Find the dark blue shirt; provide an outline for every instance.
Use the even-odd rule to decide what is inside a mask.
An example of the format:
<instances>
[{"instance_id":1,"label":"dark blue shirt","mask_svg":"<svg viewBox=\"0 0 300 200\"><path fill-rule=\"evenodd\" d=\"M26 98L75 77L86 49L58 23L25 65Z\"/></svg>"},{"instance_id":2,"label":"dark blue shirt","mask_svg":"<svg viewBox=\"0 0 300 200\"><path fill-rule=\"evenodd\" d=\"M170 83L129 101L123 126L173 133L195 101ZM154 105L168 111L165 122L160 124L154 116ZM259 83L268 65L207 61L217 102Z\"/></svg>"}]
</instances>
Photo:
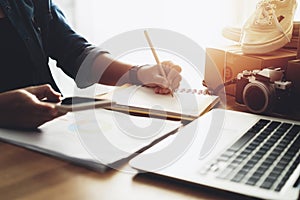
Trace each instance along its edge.
<instances>
[{"instance_id":1,"label":"dark blue shirt","mask_svg":"<svg viewBox=\"0 0 300 200\"><path fill-rule=\"evenodd\" d=\"M19 45L19 49L9 51L5 54L0 54L0 63L1 77L6 75L6 79L1 79L0 91L15 88L19 88L31 85L37 85L46 83L51 84L54 89L60 91L55 83L48 65L49 57L57 61L57 66L61 68L66 74L75 79L79 69L86 56L90 54L97 55L97 53L105 52L100 49L91 45L81 36L76 33L67 23L63 14L56 5L53 4L51 0L0 0L0 5L7 19L1 19L10 21L4 22L4 26L10 26L11 35L7 35L0 27L0 32L1 42L6 39L8 41L18 36L17 42L16 40L13 48ZM2 63L1 61L6 59L7 53L11 59L25 60L22 65L17 64L13 62L6 62ZM88 74L86 79L76 83L80 87L85 87L95 83L88 80ZM11 52L15 52L13 56ZM20 80L23 75L24 77Z\"/></svg>"},{"instance_id":2,"label":"dark blue shirt","mask_svg":"<svg viewBox=\"0 0 300 200\"><path fill-rule=\"evenodd\" d=\"M21 86L24 87L34 85L35 77L33 64L31 60L28 52L24 43L21 38L8 19L9 18L0 18L0 58L1 56L0 63L1 69L0 78L1 82L0 91L1 92L18 88Z\"/></svg>"}]
</instances>

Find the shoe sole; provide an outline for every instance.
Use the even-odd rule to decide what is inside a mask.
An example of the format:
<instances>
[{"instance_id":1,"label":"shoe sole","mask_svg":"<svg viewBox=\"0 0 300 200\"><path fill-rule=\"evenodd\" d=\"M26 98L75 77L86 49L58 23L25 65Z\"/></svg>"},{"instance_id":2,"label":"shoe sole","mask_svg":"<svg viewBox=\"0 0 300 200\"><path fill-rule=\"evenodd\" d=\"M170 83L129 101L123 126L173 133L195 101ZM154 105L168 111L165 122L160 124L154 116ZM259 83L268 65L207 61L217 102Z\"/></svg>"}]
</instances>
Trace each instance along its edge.
<instances>
[{"instance_id":1,"label":"shoe sole","mask_svg":"<svg viewBox=\"0 0 300 200\"><path fill-rule=\"evenodd\" d=\"M239 43L240 41L241 32L241 28L233 27L224 27L222 31L222 36L225 38ZM298 38L299 35L300 21L294 21L293 23L292 40L295 36L295 38ZM293 45L292 47L294 47Z\"/></svg>"},{"instance_id":2,"label":"shoe sole","mask_svg":"<svg viewBox=\"0 0 300 200\"><path fill-rule=\"evenodd\" d=\"M225 27L222 31L223 38L224 37L228 39L236 42L240 42L241 30L241 28L229 27Z\"/></svg>"},{"instance_id":3,"label":"shoe sole","mask_svg":"<svg viewBox=\"0 0 300 200\"><path fill-rule=\"evenodd\" d=\"M277 39L267 43L261 44L257 44L253 45L243 44L241 45L243 53L246 54L264 54L272 52L281 48L286 45L289 42L284 34L281 37ZM293 26L291 26L287 32L286 34L291 40L293 30Z\"/></svg>"}]
</instances>

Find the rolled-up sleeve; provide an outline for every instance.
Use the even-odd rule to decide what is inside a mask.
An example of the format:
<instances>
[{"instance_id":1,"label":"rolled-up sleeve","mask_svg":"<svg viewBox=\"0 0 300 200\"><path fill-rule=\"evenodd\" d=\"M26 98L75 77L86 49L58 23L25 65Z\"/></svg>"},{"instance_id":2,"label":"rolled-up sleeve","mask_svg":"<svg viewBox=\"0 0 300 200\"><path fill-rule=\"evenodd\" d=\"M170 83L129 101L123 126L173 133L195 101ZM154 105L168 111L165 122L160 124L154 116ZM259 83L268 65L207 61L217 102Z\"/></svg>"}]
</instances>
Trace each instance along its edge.
<instances>
[{"instance_id":1,"label":"rolled-up sleeve","mask_svg":"<svg viewBox=\"0 0 300 200\"><path fill-rule=\"evenodd\" d=\"M84 88L96 83L98 83L99 79L99 77L92 73L92 67L94 63L94 62L98 55L105 53L109 53L109 52L101 48L93 46L89 46L91 47L87 47L85 51L88 53L82 53L85 55L77 62L81 64L80 65L79 69L77 71L76 78L74 79L76 83L79 88ZM104 67L103 69L99 69L102 73L104 72L106 68Z\"/></svg>"}]
</instances>

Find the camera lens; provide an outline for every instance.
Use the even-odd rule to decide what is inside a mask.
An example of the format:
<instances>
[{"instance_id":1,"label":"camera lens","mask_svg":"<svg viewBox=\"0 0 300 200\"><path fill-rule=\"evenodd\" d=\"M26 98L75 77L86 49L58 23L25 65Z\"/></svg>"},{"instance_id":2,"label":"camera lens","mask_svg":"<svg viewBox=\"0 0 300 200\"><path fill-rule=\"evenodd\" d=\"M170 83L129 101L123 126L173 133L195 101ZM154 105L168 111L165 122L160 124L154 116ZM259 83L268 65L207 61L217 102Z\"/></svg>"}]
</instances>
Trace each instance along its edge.
<instances>
[{"instance_id":1,"label":"camera lens","mask_svg":"<svg viewBox=\"0 0 300 200\"><path fill-rule=\"evenodd\" d=\"M256 113L262 113L267 111L270 107L272 99L272 90L273 90L270 86L266 86L265 84L261 82L256 81L250 83L245 86L243 93L243 97L244 103L249 111Z\"/></svg>"}]
</instances>

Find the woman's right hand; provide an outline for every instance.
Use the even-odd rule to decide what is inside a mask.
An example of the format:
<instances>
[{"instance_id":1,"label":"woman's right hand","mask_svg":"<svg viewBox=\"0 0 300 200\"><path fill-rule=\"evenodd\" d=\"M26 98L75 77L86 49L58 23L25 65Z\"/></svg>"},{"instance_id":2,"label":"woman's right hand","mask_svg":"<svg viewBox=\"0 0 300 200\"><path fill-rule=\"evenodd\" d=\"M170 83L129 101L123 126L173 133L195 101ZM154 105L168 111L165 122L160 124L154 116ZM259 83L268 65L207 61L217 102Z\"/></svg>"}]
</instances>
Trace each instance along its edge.
<instances>
[{"instance_id":1,"label":"woman's right hand","mask_svg":"<svg viewBox=\"0 0 300 200\"><path fill-rule=\"evenodd\" d=\"M160 64L162 66L156 65L142 66L138 71L138 78L143 84L143 85L154 88L155 93L162 94L168 94L179 87L182 78L180 74L182 68L178 65L172 63L174 62L169 61L165 61ZM162 69L165 73L166 77L165 78L161 72Z\"/></svg>"}]
</instances>

